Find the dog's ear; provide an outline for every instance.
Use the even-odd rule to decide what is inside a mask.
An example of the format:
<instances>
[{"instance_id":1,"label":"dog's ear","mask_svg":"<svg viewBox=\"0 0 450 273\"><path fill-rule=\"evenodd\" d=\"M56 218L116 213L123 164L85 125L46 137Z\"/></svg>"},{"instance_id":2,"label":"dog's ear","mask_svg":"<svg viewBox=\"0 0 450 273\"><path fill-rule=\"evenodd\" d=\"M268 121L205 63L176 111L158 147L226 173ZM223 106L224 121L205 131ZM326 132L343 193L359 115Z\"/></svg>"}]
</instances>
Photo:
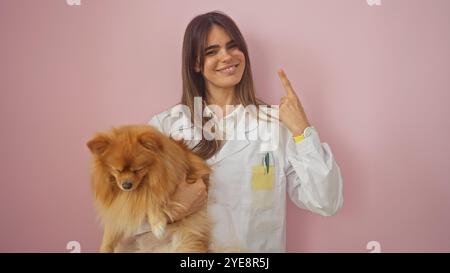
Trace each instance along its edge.
<instances>
[{"instance_id":1,"label":"dog's ear","mask_svg":"<svg viewBox=\"0 0 450 273\"><path fill-rule=\"evenodd\" d=\"M138 137L138 139L139 143L148 150L155 152L161 152L163 149L163 144L161 141L160 136L153 132L146 132L142 134Z\"/></svg>"},{"instance_id":2,"label":"dog's ear","mask_svg":"<svg viewBox=\"0 0 450 273\"><path fill-rule=\"evenodd\" d=\"M104 153L110 144L110 140L106 135L102 134L97 134L94 138L87 142L87 145L91 152L96 155L100 155Z\"/></svg>"}]
</instances>

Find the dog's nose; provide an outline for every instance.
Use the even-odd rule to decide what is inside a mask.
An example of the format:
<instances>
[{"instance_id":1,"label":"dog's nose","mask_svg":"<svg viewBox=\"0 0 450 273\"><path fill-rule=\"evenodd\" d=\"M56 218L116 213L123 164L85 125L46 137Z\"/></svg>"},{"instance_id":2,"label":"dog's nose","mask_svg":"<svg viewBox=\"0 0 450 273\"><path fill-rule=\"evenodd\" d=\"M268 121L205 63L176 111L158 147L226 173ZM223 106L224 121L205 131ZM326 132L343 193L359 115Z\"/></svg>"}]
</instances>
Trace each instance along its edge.
<instances>
[{"instance_id":1,"label":"dog's nose","mask_svg":"<svg viewBox=\"0 0 450 273\"><path fill-rule=\"evenodd\" d=\"M133 184L129 181L126 181L122 183L122 187L126 190L131 189Z\"/></svg>"}]
</instances>

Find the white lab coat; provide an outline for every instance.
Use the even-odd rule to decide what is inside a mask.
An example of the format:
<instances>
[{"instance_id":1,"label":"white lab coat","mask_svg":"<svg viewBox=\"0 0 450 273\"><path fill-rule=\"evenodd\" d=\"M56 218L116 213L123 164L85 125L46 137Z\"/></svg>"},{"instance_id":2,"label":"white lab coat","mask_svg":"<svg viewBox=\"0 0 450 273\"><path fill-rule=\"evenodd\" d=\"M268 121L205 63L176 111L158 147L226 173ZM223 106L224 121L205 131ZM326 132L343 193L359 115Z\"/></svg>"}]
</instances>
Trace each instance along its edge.
<instances>
[{"instance_id":1,"label":"white lab coat","mask_svg":"<svg viewBox=\"0 0 450 273\"><path fill-rule=\"evenodd\" d=\"M292 201L299 207L324 216L334 215L343 205L343 183L340 170L334 159L329 145L321 142L316 131L309 137L295 144L289 130L280 123L279 130L279 138L271 141L251 138L250 135L255 133L264 134L272 131L261 129L264 121L246 117L248 122L245 128L246 139L227 140L221 150L206 162L212 167L208 199L208 214L214 222L213 235L213 248L217 250L230 251L240 250L248 252L285 252L286 200L286 188ZM193 134L201 132L199 128L193 126L186 110L175 110L179 114L174 115L174 110L178 105L153 117L148 123L170 137L188 139L187 143L191 148L199 141L192 139ZM275 168L271 170L274 178L273 185L258 187L259 182L254 180L254 166L264 166L263 159L269 150L269 163ZM242 106L220 120L212 113L213 118L216 122L231 119L242 121L243 109ZM212 114L211 110L206 106L205 113Z\"/></svg>"}]
</instances>

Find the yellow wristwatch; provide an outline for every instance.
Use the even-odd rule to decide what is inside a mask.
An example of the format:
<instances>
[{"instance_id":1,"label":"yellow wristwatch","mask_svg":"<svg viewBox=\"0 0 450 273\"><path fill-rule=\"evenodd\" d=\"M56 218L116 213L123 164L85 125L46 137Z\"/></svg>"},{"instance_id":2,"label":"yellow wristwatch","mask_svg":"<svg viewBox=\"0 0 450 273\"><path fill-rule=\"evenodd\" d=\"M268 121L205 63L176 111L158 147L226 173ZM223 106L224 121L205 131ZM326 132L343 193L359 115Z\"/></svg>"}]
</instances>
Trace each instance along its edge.
<instances>
[{"instance_id":1,"label":"yellow wristwatch","mask_svg":"<svg viewBox=\"0 0 450 273\"><path fill-rule=\"evenodd\" d=\"M298 143L299 142L308 137L312 134L312 132L314 129L315 128L311 126L307 126L309 127L306 127L301 135L293 137L294 138L294 142Z\"/></svg>"}]
</instances>

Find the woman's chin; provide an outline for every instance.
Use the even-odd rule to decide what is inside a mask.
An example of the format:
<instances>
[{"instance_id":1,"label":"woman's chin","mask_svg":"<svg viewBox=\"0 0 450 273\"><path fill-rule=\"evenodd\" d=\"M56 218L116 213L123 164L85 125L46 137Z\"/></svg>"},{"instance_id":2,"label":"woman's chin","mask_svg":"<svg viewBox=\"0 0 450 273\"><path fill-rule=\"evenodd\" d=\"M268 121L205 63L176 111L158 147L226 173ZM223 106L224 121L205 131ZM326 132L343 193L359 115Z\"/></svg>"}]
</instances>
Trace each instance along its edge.
<instances>
[{"instance_id":1,"label":"woman's chin","mask_svg":"<svg viewBox=\"0 0 450 273\"><path fill-rule=\"evenodd\" d=\"M216 86L223 88L228 88L236 86L241 81L241 77L229 77L226 79L224 79L219 82Z\"/></svg>"}]
</instances>

